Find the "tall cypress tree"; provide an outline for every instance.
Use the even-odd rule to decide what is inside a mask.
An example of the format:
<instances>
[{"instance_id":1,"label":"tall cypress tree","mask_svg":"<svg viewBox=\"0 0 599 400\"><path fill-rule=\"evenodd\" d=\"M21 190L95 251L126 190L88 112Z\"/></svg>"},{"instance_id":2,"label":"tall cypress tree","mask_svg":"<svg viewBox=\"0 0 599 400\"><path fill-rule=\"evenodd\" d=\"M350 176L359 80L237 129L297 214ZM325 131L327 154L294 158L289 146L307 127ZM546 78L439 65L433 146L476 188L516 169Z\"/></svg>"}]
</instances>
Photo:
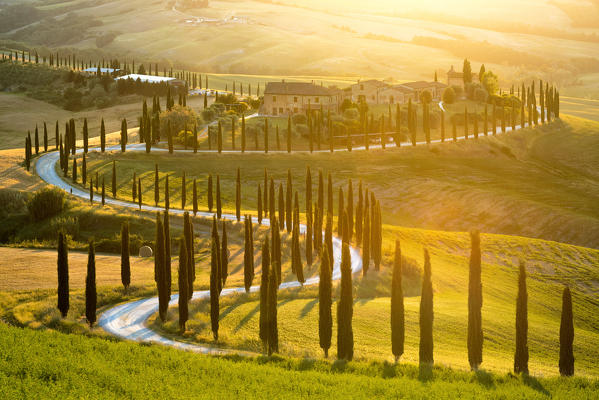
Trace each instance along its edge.
<instances>
[{"instance_id":1,"label":"tall cypress tree","mask_svg":"<svg viewBox=\"0 0 599 400\"><path fill-rule=\"evenodd\" d=\"M396 364L404 352L405 332L405 323L404 298L402 284L402 262L401 249L399 240L396 240L395 245L395 255L392 276L391 301L391 328L392 350Z\"/></svg>"},{"instance_id":2,"label":"tall cypress tree","mask_svg":"<svg viewBox=\"0 0 599 400\"><path fill-rule=\"evenodd\" d=\"M293 211L292 206L293 186L291 173L289 168L287 174L286 198L286 216L285 221L288 233L291 233L292 229L292 215Z\"/></svg>"},{"instance_id":3,"label":"tall cypress tree","mask_svg":"<svg viewBox=\"0 0 599 400\"><path fill-rule=\"evenodd\" d=\"M356 241L359 246L362 240L362 228L363 218L362 214L364 205L362 183L361 178L359 182L358 193L358 202L356 208L355 225Z\"/></svg>"},{"instance_id":4,"label":"tall cypress tree","mask_svg":"<svg viewBox=\"0 0 599 400\"><path fill-rule=\"evenodd\" d=\"M195 280L195 271L194 248L194 241L193 226L189 216L189 212L184 212L184 235L186 240L187 256L187 276L188 282L187 286L188 294L188 298L190 301L193 294L193 284Z\"/></svg>"},{"instance_id":5,"label":"tall cypress tree","mask_svg":"<svg viewBox=\"0 0 599 400\"><path fill-rule=\"evenodd\" d=\"M226 223L224 219L222 222L222 228L221 249L220 253L221 257L221 267L220 274L222 282L222 286L224 287L228 274L228 260L229 258L228 243L226 227Z\"/></svg>"},{"instance_id":6,"label":"tall cypress tree","mask_svg":"<svg viewBox=\"0 0 599 400\"><path fill-rule=\"evenodd\" d=\"M219 282L220 278L218 256L219 258L219 251L214 236L211 239L211 259L210 282L210 311L211 327L213 334L214 340L218 341L219 319L219 298L220 294L219 287Z\"/></svg>"},{"instance_id":7,"label":"tall cypress tree","mask_svg":"<svg viewBox=\"0 0 599 400\"><path fill-rule=\"evenodd\" d=\"M222 125L220 121L220 119L218 123L218 128L217 145L218 153L222 153L223 147L223 138Z\"/></svg>"},{"instance_id":8,"label":"tall cypress tree","mask_svg":"<svg viewBox=\"0 0 599 400\"><path fill-rule=\"evenodd\" d=\"M265 215L267 214L269 210L268 201L269 200L268 195L268 173L266 168L264 168L264 183L263 190L264 188L263 204L262 204Z\"/></svg>"},{"instance_id":9,"label":"tall cypress tree","mask_svg":"<svg viewBox=\"0 0 599 400\"><path fill-rule=\"evenodd\" d=\"M36 155L39 154L39 135L38 128L37 124L36 124L34 140L35 140L35 151Z\"/></svg>"},{"instance_id":10,"label":"tall cypress tree","mask_svg":"<svg viewBox=\"0 0 599 400\"><path fill-rule=\"evenodd\" d=\"M208 178L207 198L208 206L210 212L212 212L213 208L213 181L212 174L210 174Z\"/></svg>"},{"instance_id":11,"label":"tall cypress tree","mask_svg":"<svg viewBox=\"0 0 599 400\"><path fill-rule=\"evenodd\" d=\"M468 347L468 357L471 369L476 371L482 362L483 338L481 308L482 310L482 293L481 270L481 259L480 238L478 230L470 233L471 239L471 248L469 278L468 309L468 337L467 341Z\"/></svg>"},{"instance_id":12,"label":"tall cypress tree","mask_svg":"<svg viewBox=\"0 0 599 400\"><path fill-rule=\"evenodd\" d=\"M55 149L58 150L59 146L60 137L58 120L57 119L55 126Z\"/></svg>"},{"instance_id":13,"label":"tall cypress tree","mask_svg":"<svg viewBox=\"0 0 599 400\"><path fill-rule=\"evenodd\" d=\"M267 352L269 356L278 351L278 330L277 307L277 299L278 287L276 274L271 273L269 276L267 310L267 339L268 345Z\"/></svg>"},{"instance_id":14,"label":"tall cypress tree","mask_svg":"<svg viewBox=\"0 0 599 400\"><path fill-rule=\"evenodd\" d=\"M327 220L325 230L325 239L324 246L328 253L329 257L329 263L331 271L333 271L334 267L333 249L332 238L333 227L332 216L331 214L327 214Z\"/></svg>"},{"instance_id":15,"label":"tall cypress tree","mask_svg":"<svg viewBox=\"0 0 599 400\"><path fill-rule=\"evenodd\" d=\"M351 256L348 245L345 241L342 245L341 273L340 296L337 311L338 328L337 337L337 358L349 361L352 361L354 350L354 343L352 323L353 311L352 277L351 264Z\"/></svg>"},{"instance_id":16,"label":"tall cypress tree","mask_svg":"<svg viewBox=\"0 0 599 400\"><path fill-rule=\"evenodd\" d=\"M193 212L194 216L197 214L198 210L198 204L197 185L197 181L195 178L193 181L193 200L192 198Z\"/></svg>"},{"instance_id":17,"label":"tall cypress tree","mask_svg":"<svg viewBox=\"0 0 599 400\"><path fill-rule=\"evenodd\" d=\"M244 284L246 293L249 293L250 288L254 278L254 270L253 249L253 245L251 231L253 229L250 217L246 215L244 221L245 236L244 261Z\"/></svg>"},{"instance_id":18,"label":"tall cypress tree","mask_svg":"<svg viewBox=\"0 0 599 400\"><path fill-rule=\"evenodd\" d=\"M368 271L371 257L370 252L371 246L370 239L371 241L369 203L368 196L365 196L365 201L363 213L364 217L364 222L362 228L363 233L362 238L362 254L363 272L363 276L366 276Z\"/></svg>"},{"instance_id":19,"label":"tall cypress tree","mask_svg":"<svg viewBox=\"0 0 599 400\"><path fill-rule=\"evenodd\" d=\"M46 122L44 122L44 134L43 138L44 152L47 152L48 150L48 134Z\"/></svg>"},{"instance_id":20,"label":"tall cypress tree","mask_svg":"<svg viewBox=\"0 0 599 400\"><path fill-rule=\"evenodd\" d=\"M328 175L328 179L327 198L327 212L332 216L334 212L333 207L333 187L331 174L329 171Z\"/></svg>"},{"instance_id":21,"label":"tall cypress tree","mask_svg":"<svg viewBox=\"0 0 599 400\"><path fill-rule=\"evenodd\" d=\"M105 193L106 195L105 188L105 180L103 175L102 180L101 197L101 202L102 206L105 205Z\"/></svg>"},{"instance_id":22,"label":"tall cypress tree","mask_svg":"<svg viewBox=\"0 0 599 400\"><path fill-rule=\"evenodd\" d=\"M284 230L285 226L285 217L286 219L285 210L285 198L283 188L283 183L279 183L278 200L278 210L279 214L278 216L279 228L280 230Z\"/></svg>"},{"instance_id":23,"label":"tall cypress tree","mask_svg":"<svg viewBox=\"0 0 599 400\"><path fill-rule=\"evenodd\" d=\"M58 302L57 306L63 318L66 318L69 308L69 282L68 259L68 246L66 237L63 232L59 232L58 237L58 250L57 264L58 286L57 292Z\"/></svg>"},{"instance_id":24,"label":"tall cypress tree","mask_svg":"<svg viewBox=\"0 0 599 400\"><path fill-rule=\"evenodd\" d=\"M86 153L88 152L88 148L89 136L88 129L87 118L84 118L83 131L83 137L84 153ZM46 135L46 129L44 124L44 129Z\"/></svg>"},{"instance_id":25,"label":"tall cypress tree","mask_svg":"<svg viewBox=\"0 0 599 400\"><path fill-rule=\"evenodd\" d=\"M101 119L100 136L101 152L103 153L105 152L106 144L106 134L104 120L103 118Z\"/></svg>"},{"instance_id":26,"label":"tall cypress tree","mask_svg":"<svg viewBox=\"0 0 599 400\"><path fill-rule=\"evenodd\" d=\"M344 196L342 186L339 186L338 199L338 219L337 232L340 237L343 233L343 216L345 211L344 200Z\"/></svg>"},{"instance_id":27,"label":"tall cypress tree","mask_svg":"<svg viewBox=\"0 0 599 400\"><path fill-rule=\"evenodd\" d=\"M129 238L129 225L127 221L124 221L121 226L121 281L126 291L129 288L131 275L130 266Z\"/></svg>"},{"instance_id":28,"label":"tall cypress tree","mask_svg":"<svg viewBox=\"0 0 599 400\"><path fill-rule=\"evenodd\" d=\"M121 146L121 151L124 153L126 151L127 139L127 124L126 119L122 119L121 130L121 136L120 140Z\"/></svg>"},{"instance_id":29,"label":"tall cypress tree","mask_svg":"<svg viewBox=\"0 0 599 400\"><path fill-rule=\"evenodd\" d=\"M139 178L138 181L138 202L139 208L141 211L142 207L142 193L141 178Z\"/></svg>"},{"instance_id":30,"label":"tall cypress tree","mask_svg":"<svg viewBox=\"0 0 599 400\"><path fill-rule=\"evenodd\" d=\"M159 300L159 316L162 322L166 321L168 306L170 299L170 289L166 286L170 286L170 277L167 278L165 250L165 240L164 233L165 231L160 213L157 213L156 218L156 233L155 256L155 278L157 285Z\"/></svg>"},{"instance_id":31,"label":"tall cypress tree","mask_svg":"<svg viewBox=\"0 0 599 400\"><path fill-rule=\"evenodd\" d=\"M179 255L178 278L179 296L178 300L179 320L179 327L181 333L185 332L185 326L188 319L188 297L189 297L187 285L188 285L187 276L187 256L188 252L186 246L186 241L184 237L181 237L179 241Z\"/></svg>"},{"instance_id":32,"label":"tall cypress tree","mask_svg":"<svg viewBox=\"0 0 599 400\"><path fill-rule=\"evenodd\" d=\"M77 170L78 172L77 166L77 162L76 158L73 158L72 171L72 179L74 183L76 183L78 178L77 175Z\"/></svg>"},{"instance_id":33,"label":"tall cypress tree","mask_svg":"<svg viewBox=\"0 0 599 400\"><path fill-rule=\"evenodd\" d=\"M268 153L269 149L269 127L268 120L266 117L264 120L264 149L265 153Z\"/></svg>"},{"instance_id":34,"label":"tall cypress tree","mask_svg":"<svg viewBox=\"0 0 599 400\"><path fill-rule=\"evenodd\" d=\"M528 316L527 303L528 299L526 283L526 270L524 262L521 260L519 268L518 290L516 312L516 349L514 359L514 372L519 373L528 374L528 365L529 355L527 342L528 324Z\"/></svg>"},{"instance_id":35,"label":"tall cypress tree","mask_svg":"<svg viewBox=\"0 0 599 400\"><path fill-rule=\"evenodd\" d=\"M288 116L287 136L287 152L290 153L291 153L292 146L291 137L291 115Z\"/></svg>"},{"instance_id":36,"label":"tall cypress tree","mask_svg":"<svg viewBox=\"0 0 599 400\"><path fill-rule=\"evenodd\" d=\"M258 184L257 203L258 223L261 224L262 220L263 212L262 207L263 209L262 193L261 186L262 185Z\"/></svg>"},{"instance_id":37,"label":"tall cypress tree","mask_svg":"<svg viewBox=\"0 0 599 400\"><path fill-rule=\"evenodd\" d=\"M259 329L259 336L262 342L264 350L266 353L268 344L268 309L269 279L269 275L271 274L270 267L270 261L269 242L266 238L263 243L261 255L262 261L261 281L260 288L260 306ZM276 285L276 279L272 282Z\"/></svg>"},{"instance_id":38,"label":"tall cypress tree","mask_svg":"<svg viewBox=\"0 0 599 400\"><path fill-rule=\"evenodd\" d=\"M117 185L116 166L116 161L113 160L112 171L111 187L113 198L117 199Z\"/></svg>"},{"instance_id":39,"label":"tall cypress tree","mask_svg":"<svg viewBox=\"0 0 599 400\"><path fill-rule=\"evenodd\" d=\"M159 200L159 192L160 194L159 185L159 177L158 166L159 165L155 164L155 168L154 187L154 196L155 204L157 207Z\"/></svg>"},{"instance_id":40,"label":"tall cypress tree","mask_svg":"<svg viewBox=\"0 0 599 400\"><path fill-rule=\"evenodd\" d=\"M220 184L220 177L221 176L217 175L216 184L216 199L217 217L220 219L222 215L221 191Z\"/></svg>"},{"instance_id":41,"label":"tall cypress tree","mask_svg":"<svg viewBox=\"0 0 599 400\"><path fill-rule=\"evenodd\" d=\"M348 234L348 241L351 242L353 234L354 224L353 214L354 210L353 203L353 187L351 177L348 182L347 204L346 208L348 220L347 219L348 225L347 224Z\"/></svg>"},{"instance_id":42,"label":"tall cypress tree","mask_svg":"<svg viewBox=\"0 0 599 400\"><path fill-rule=\"evenodd\" d=\"M91 328L96 321L96 307L97 303L96 282L95 253L93 239L89 244L88 261L87 265L86 286L85 294L86 310L86 318Z\"/></svg>"},{"instance_id":43,"label":"tall cypress tree","mask_svg":"<svg viewBox=\"0 0 599 400\"><path fill-rule=\"evenodd\" d=\"M561 376L574 376L574 358L573 351L574 329L573 320L572 301L570 289L566 286L563 291L562 300L562 308L560 330L560 346L559 369Z\"/></svg>"},{"instance_id":44,"label":"tall cypress tree","mask_svg":"<svg viewBox=\"0 0 599 400\"><path fill-rule=\"evenodd\" d=\"M433 364L433 321L434 317L433 308L433 294L430 258L427 248L424 251L424 272L422 284L420 308L420 332L419 355L419 360L420 364Z\"/></svg>"},{"instance_id":45,"label":"tall cypress tree","mask_svg":"<svg viewBox=\"0 0 599 400\"><path fill-rule=\"evenodd\" d=\"M319 336L320 346L323 350L326 358L328 357L328 351L331 346L332 332L332 313L331 309L332 303L332 296L331 267L329 263L329 259L328 250L325 248L321 262L319 285Z\"/></svg>"},{"instance_id":46,"label":"tall cypress tree","mask_svg":"<svg viewBox=\"0 0 599 400\"><path fill-rule=\"evenodd\" d=\"M136 173L134 170L134 173L132 181L132 202L136 202L137 198L137 182Z\"/></svg>"},{"instance_id":47,"label":"tall cypress tree","mask_svg":"<svg viewBox=\"0 0 599 400\"><path fill-rule=\"evenodd\" d=\"M238 222L240 222L241 216L241 182L240 169L238 166L237 170L236 183L236 218Z\"/></svg>"},{"instance_id":48,"label":"tall cypress tree","mask_svg":"<svg viewBox=\"0 0 599 400\"><path fill-rule=\"evenodd\" d=\"M182 174L181 191L181 207L184 211L185 208L186 202L186 175L184 170Z\"/></svg>"},{"instance_id":49,"label":"tall cypress tree","mask_svg":"<svg viewBox=\"0 0 599 400\"><path fill-rule=\"evenodd\" d=\"M165 288L166 290L167 296L170 300L172 282L171 263L171 246L170 223L170 218L169 214L166 209L164 212L163 229L164 227L164 250L165 280L166 284Z\"/></svg>"},{"instance_id":50,"label":"tall cypress tree","mask_svg":"<svg viewBox=\"0 0 599 400\"><path fill-rule=\"evenodd\" d=\"M275 218L275 209L276 205L275 200L274 181L271 177L270 183L269 190L268 198L269 196L269 203L270 207L268 211L269 217L271 219Z\"/></svg>"}]
</instances>

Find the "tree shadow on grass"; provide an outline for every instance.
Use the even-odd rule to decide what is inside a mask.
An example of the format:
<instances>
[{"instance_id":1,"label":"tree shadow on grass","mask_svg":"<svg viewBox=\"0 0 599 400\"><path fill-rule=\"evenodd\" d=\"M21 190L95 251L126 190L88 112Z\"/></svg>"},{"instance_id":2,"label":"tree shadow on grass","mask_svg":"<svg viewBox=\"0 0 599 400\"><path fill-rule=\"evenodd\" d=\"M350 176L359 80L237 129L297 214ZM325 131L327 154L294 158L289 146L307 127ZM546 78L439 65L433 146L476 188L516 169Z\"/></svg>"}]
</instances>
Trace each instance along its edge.
<instances>
[{"instance_id":1,"label":"tree shadow on grass","mask_svg":"<svg viewBox=\"0 0 599 400\"><path fill-rule=\"evenodd\" d=\"M331 366L331 371L337 373L342 373L346 371L348 363L346 360L335 360Z\"/></svg>"},{"instance_id":2,"label":"tree shadow on grass","mask_svg":"<svg viewBox=\"0 0 599 400\"><path fill-rule=\"evenodd\" d=\"M241 319L235 328L234 331L236 333L257 313L260 307L260 306L259 302L254 308L254 309L249 312L248 313L248 314Z\"/></svg>"},{"instance_id":3,"label":"tree shadow on grass","mask_svg":"<svg viewBox=\"0 0 599 400\"><path fill-rule=\"evenodd\" d=\"M522 381L525 385L542 394L549 397L551 396L550 392L545 389L543 385L535 378L527 374L523 374L522 377Z\"/></svg>"},{"instance_id":4,"label":"tree shadow on grass","mask_svg":"<svg viewBox=\"0 0 599 400\"><path fill-rule=\"evenodd\" d=\"M318 299L313 299L313 300L307 303L306 304L301 311L300 316L301 319L303 319L314 307L318 302Z\"/></svg>"},{"instance_id":5,"label":"tree shadow on grass","mask_svg":"<svg viewBox=\"0 0 599 400\"><path fill-rule=\"evenodd\" d=\"M419 373L418 378L421 382L425 382L432 381L434 377L433 374L433 365L431 364L425 363L421 363L419 366Z\"/></svg>"},{"instance_id":6,"label":"tree shadow on grass","mask_svg":"<svg viewBox=\"0 0 599 400\"><path fill-rule=\"evenodd\" d=\"M474 372L474 380L481 385L488 389L494 388L495 387L495 383L493 379L493 377L489 372L482 370L479 369Z\"/></svg>"}]
</instances>

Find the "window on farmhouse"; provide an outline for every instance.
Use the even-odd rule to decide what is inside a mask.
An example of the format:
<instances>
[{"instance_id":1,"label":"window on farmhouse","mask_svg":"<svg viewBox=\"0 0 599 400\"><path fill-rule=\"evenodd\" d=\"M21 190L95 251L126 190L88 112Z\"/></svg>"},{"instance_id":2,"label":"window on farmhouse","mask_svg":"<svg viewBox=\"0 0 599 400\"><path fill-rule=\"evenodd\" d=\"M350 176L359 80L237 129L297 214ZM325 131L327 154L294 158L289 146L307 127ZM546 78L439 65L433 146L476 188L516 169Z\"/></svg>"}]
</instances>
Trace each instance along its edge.
<instances>
[{"instance_id":1,"label":"window on farmhouse","mask_svg":"<svg viewBox=\"0 0 599 400\"><path fill-rule=\"evenodd\" d=\"M294 103L297 103L298 101L298 97L294 97Z\"/></svg>"},{"instance_id":2,"label":"window on farmhouse","mask_svg":"<svg viewBox=\"0 0 599 400\"><path fill-rule=\"evenodd\" d=\"M273 102L276 102L276 96L273 96Z\"/></svg>"},{"instance_id":3,"label":"window on farmhouse","mask_svg":"<svg viewBox=\"0 0 599 400\"><path fill-rule=\"evenodd\" d=\"M319 99L317 96L315 99L316 104L317 103L319 103Z\"/></svg>"}]
</instances>

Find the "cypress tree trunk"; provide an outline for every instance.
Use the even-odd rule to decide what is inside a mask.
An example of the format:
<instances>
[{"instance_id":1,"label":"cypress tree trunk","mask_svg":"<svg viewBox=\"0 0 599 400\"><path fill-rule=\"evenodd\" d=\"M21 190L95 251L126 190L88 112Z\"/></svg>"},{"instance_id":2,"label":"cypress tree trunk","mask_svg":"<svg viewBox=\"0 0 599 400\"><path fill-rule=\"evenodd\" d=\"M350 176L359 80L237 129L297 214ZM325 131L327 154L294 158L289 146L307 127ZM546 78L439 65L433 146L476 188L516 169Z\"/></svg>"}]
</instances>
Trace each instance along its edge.
<instances>
[{"instance_id":1,"label":"cypress tree trunk","mask_svg":"<svg viewBox=\"0 0 599 400\"><path fill-rule=\"evenodd\" d=\"M126 291L129 288L131 275L130 266L129 238L129 225L126 221L121 224L121 281Z\"/></svg>"},{"instance_id":2,"label":"cypress tree trunk","mask_svg":"<svg viewBox=\"0 0 599 400\"><path fill-rule=\"evenodd\" d=\"M179 321L179 327L181 333L185 332L185 326L188 319L188 300L187 277L187 256L186 241L184 237L181 237L179 243L179 255L178 278L179 295L178 299Z\"/></svg>"},{"instance_id":3,"label":"cypress tree trunk","mask_svg":"<svg viewBox=\"0 0 599 400\"><path fill-rule=\"evenodd\" d=\"M268 310L267 317L267 328L268 354L270 357L273 353L278 352L278 331L277 308L277 297L278 291L277 278L276 274L270 274L269 276L267 310Z\"/></svg>"},{"instance_id":4,"label":"cypress tree trunk","mask_svg":"<svg viewBox=\"0 0 599 400\"><path fill-rule=\"evenodd\" d=\"M214 237L211 238L211 261L210 284L210 307L211 327L213 334L214 340L218 341L219 317L219 280L220 280L218 267L219 261L218 263L219 252Z\"/></svg>"},{"instance_id":5,"label":"cypress tree trunk","mask_svg":"<svg viewBox=\"0 0 599 400\"><path fill-rule=\"evenodd\" d=\"M222 215L222 209L221 196L220 181L220 177L221 176L217 175L216 186L216 199L217 215L218 219L220 219Z\"/></svg>"},{"instance_id":6,"label":"cypress tree trunk","mask_svg":"<svg viewBox=\"0 0 599 400\"><path fill-rule=\"evenodd\" d=\"M36 155L39 154L39 134L37 125L36 124L34 140L35 140L35 151Z\"/></svg>"},{"instance_id":7,"label":"cypress tree trunk","mask_svg":"<svg viewBox=\"0 0 599 400\"><path fill-rule=\"evenodd\" d=\"M95 253L93 239L89 244L86 283L85 297L86 303L86 318L91 328L96 321L96 307L97 303L96 282Z\"/></svg>"},{"instance_id":8,"label":"cypress tree trunk","mask_svg":"<svg viewBox=\"0 0 599 400\"><path fill-rule=\"evenodd\" d=\"M222 224L221 253L220 251L221 259L221 271L222 287L224 287L228 276L228 261L229 257L228 244L225 219L224 221L223 219Z\"/></svg>"},{"instance_id":9,"label":"cypress tree trunk","mask_svg":"<svg viewBox=\"0 0 599 400\"><path fill-rule=\"evenodd\" d=\"M573 321L572 300L569 287L566 286L563 291L562 300L562 308L560 330L560 348L559 369L561 376L574 376L574 358L573 351L574 329Z\"/></svg>"},{"instance_id":10,"label":"cypress tree trunk","mask_svg":"<svg viewBox=\"0 0 599 400\"><path fill-rule=\"evenodd\" d=\"M58 302L57 306L63 318L66 318L69 308L69 282L68 259L68 246L64 232L59 232L58 237L58 251L57 264L58 286L57 292Z\"/></svg>"},{"instance_id":11,"label":"cypress tree trunk","mask_svg":"<svg viewBox=\"0 0 599 400\"><path fill-rule=\"evenodd\" d=\"M171 246L170 223L170 217L168 211L164 211L164 220L163 224L164 232L164 253L165 277L167 298L170 299L172 288L171 281L172 283L171 264Z\"/></svg>"},{"instance_id":12,"label":"cypress tree trunk","mask_svg":"<svg viewBox=\"0 0 599 400\"><path fill-rule=\"evenodd\" d=\"M328 250L325 248L321 262L319 286L319 334L320 346L323 350L326 358L328 357L328 351L331 346L332 332L332 314L331 310L332 302L332 287L331 276L332 274L329 259Z\"/></svg>"},{"instance_id":13,"label":"cypress tree trunk","mask_svg":"<svg viewBox=\"0 0 599 400\"><path fill-rule=\"evenodd\" d=\"M516 349L514 359L514 372L528 374L528 363L529 355L527 341L528 322L527 313L527 302L528 298L526 284L526 270L524 262L521 261L519 269L518 290L516 313Z\"/></svg>"},{"instance_id":14,"label":"cypress tree trunk","mask_svg":"<svg viewBox=\"0 0 599 400\"><path fill-rule=\"evenodd\" d=\"M121 141L120 139L121 145L121 151L124 153L126 151L127 139L127 126L126 119L124 119L122 120L121 129Z\"/></svg>"},{"instance_id":15,"label":"cypress tree trunk","mask_svg":"<svg viewBox=\"0 0 599 400\"><path fill-rule=\"evenodd\" d=\"M471 239L471 250L470 259L469 282L468 305L468 337L467 341L468 349L468 357L471 369L476 371L482 362L483 338L481 308L482 310L482 294L481 271L481 254L479 233L476 231L470 233Z\"/></svg>"},{"instance_id":16,"label":"cypress tree trunk","mask_svg":"<svg viewBox=\"0 0 599 400\"><path fill-rule=\"evenodd\" d=\"M292 205L293 187L291 173L289 168L288 171L287 177L286 198L286 216L285 221L288 234L292 232L292 216L293 210Z\"/></svg>"},{"instance_id":17,"label":"cypress tree trunk","mask_svg":"<svg viewBox=\"0 0 599 400\"><path fill-rule=\"evenodd\" d=\"M213 208L213 181L212 174L210 174L208 178L207 198L209 211L212 212Z\"/></svg>"},{"instance_id":18,"label":"cypress tree trunk","mask_svg":"<svg viewBox=\"0 0 599 400\"><path fill-rule=\"evenodd\" d=\"M240 169L239 166L237 170L236 183L236 217L238 222L240 222L241 216L241 184Z\"/></svg>"},{"instance_id":19,"label":"cypress tree trunk","mask_svg":"<svg viewBox=\"0 0 599 400\"><path fill-rule=\"evenodd\" d=\"M420 313L420 332L419 355L419 360L420 364L433 364L433 320L434 316L433 309L433 292L431 274L431 267L429 254L427 248L424 251L424 271L421 294Z\"/></svg>"},{"instance_id":20,"label":"cypress tree trunk","mask_svg":"<svg viewBox=\"0 0 599 400\"><path fill-rule=\"evenodd\" d=\"M396 240L395 245L395 255L392 276L391 301L391 329L392 351L396 364L404 352L405 328L404 298L402 284L402 262L401 249L399 240Z\"/></svg>"},{"instance_id":21,"label":"cypress tree trunk","mask_svg":"<svg viewBox=\"0 0 599 400\"><path fill-rule=\"evenodd\" d=\"M57 119L55 126L55 149L58 150L59 146L60 139L59 126L58 121Z\"/></svg>"},{"instance_id":22,"label":"cypress tree trunk","mask_svg":"<svg viewBox=\"0 0 599 400\"><path fill-rule=\"evenodd\" d=\"M74 183L77 183L77 163L76 158L73 158L72 171L72 179Z\"/></svg>"},{"instance_id":23,"label":"cypress tree trunk","mask_svg":"<svg viewBox=\"0 0 599 400\"><path fill-rule=\"evenodd\" d=\"M260 289L260 307L259 330L259 336L263 344L264 352L267 352L268 344L268 309L267 302L268 304L269 285L270 265L269 242L266 238L263 244L261 256L262 260L261 282ZM276 278L273 282L276 286Z\"/></svg>"},{"instance_id":24,"label":"cypress tree trunk","mask_svg":"<svg viewBox=\"0 0 599 400\"><path fill-rule=\"evenodd\" d=\"M352 280L351 261L351 256L349 250L349 245L343 242L342 249L341 272L340 297L337 310L338 328L337 343L338 349L336 358L349 361L353 360L354 347L353 330L352 326L353 308Z\"/></svg>"}]
</instances>

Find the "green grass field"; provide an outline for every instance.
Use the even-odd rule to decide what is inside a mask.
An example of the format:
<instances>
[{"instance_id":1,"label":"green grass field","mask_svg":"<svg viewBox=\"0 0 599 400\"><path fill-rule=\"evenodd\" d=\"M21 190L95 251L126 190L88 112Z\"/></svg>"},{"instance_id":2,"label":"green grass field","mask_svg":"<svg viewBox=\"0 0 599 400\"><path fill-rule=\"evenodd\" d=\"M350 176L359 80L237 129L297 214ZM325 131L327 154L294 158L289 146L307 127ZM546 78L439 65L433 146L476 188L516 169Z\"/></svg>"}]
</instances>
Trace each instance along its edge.
<instances>
[{"instance_id":1,"label":"green grass field","mask_svg":"<svg viewBox=\"0 0 599 400\"><path fill-rule=\"evenodd\" d=\"M102 398L106 399L164 397L179 398L190 397L206 399L231 397L241 395L248 399L269 397L280 398L329 398L333 397L370 398L397 398L416 399L433 397L438 399L467 398L512 398L543 399L549 396L560 399L575 398L591 398L598 389L597 381L580 378L533 378L499 374L457 372L444 367L436 367L431 370L421 370L411 365L396 366L386 363L332 363L306 359L218 357L207 357L158 346L141 346L137 344L49 332L40 332L9 327L0 322L0 348L4 356L0 360L0 395L6 399L42 397L47 398Z\"/></svg>"}]
</instances>

